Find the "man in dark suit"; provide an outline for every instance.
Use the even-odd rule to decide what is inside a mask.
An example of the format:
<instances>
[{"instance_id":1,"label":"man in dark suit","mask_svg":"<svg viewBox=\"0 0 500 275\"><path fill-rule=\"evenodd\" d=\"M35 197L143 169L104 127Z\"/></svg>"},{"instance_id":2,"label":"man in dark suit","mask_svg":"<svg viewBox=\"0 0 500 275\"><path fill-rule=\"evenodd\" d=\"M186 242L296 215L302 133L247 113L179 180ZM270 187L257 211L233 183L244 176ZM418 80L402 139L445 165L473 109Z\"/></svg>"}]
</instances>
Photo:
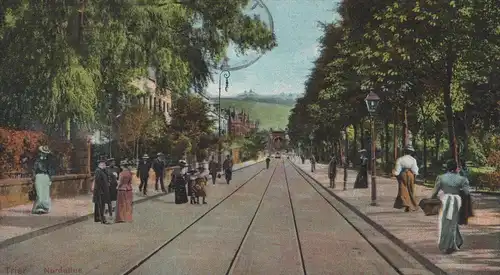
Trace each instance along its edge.
<instances>
[{"instance_id":1,"label":"man in dark suit","mask_svg":"<svg viewBox=\"0 0 500 275\"><path fill-rule=\"evenodd\" d=\"M147 187L149 175L149 172L151 168L151 164L149 160L149 156L145 153L139 163L137 170L137 177L140 179L139 192L144 192L142 193L146 196L147 194Z\"/></svg>"},{"instance_id":2,"label":"man in dark suit","mask_svg":"<svg viewBox=\"0 0 500 275\"><path fill-rule=\"evenodd\" d=\"M153 163L153 169L155 173L156 178L155 183L155 191L159 192L159 188L158 183L160 183L161 191L165 193L167 192L164 185L164 179L165 163L163 159L163 155L162 153L158 153L156 158Z\"/></svg>"}]
</instances>

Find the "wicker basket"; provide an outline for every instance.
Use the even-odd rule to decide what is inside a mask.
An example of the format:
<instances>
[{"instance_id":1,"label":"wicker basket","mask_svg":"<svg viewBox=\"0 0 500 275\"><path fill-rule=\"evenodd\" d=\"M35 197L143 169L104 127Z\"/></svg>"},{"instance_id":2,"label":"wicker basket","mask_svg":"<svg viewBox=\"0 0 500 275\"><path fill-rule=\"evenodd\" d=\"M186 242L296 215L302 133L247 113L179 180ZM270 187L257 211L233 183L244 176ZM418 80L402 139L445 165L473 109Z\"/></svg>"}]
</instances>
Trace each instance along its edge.
<instances>
[{"instance_id":1,"label":"wicker basket","mask_svg":"<svg viewBox=\"0 0 500 275\"><path fill-rule=\"evenodd\" d=\"M428 199L422 199L419 204L420 208L422 209L426 216L434 215L438 215L441 207L441 200L440 200L436 198L432 198Z\"/></svg>"}]
</instances>

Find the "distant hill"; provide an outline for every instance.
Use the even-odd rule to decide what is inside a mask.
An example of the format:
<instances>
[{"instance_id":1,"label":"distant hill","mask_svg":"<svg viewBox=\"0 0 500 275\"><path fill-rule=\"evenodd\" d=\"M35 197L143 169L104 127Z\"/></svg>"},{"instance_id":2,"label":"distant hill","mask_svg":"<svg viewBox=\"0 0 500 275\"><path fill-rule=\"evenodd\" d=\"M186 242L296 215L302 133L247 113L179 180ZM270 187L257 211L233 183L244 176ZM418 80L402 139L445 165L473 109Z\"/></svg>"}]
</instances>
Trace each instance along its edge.
<instances>
[{"instance_id":1,"label":"distant hill","mask_svg":"<svg viewBox=\"0 0 500 275\"><path fill-rule=\"evenodd\" d=\"M221 98L221 108L228 108L233 107L239 110L244 110L248 112L251 120L259 120L260 122L259 129L267 129L271 128L276 129L280 128L284 129L287 127L290 110L293 108L293 104L280 104L273 102L269 102L257 100L253 100L252 98L244 97L240 98Z\"/></svg>"},{"instance_id":2,"label":"distant hill","mask_svg":"<svg viewBox=\"0 0 500 275\"><path fill-rule=\"evenodd\" d=\"M301 94L287 93L282 93L274 95L262 95L258 94L252 90L248 90L234 97L228 97L228 99L250 100L251 101L267 103L293 106L298 98L302 96Z\"/></svg>"}]
</instances>

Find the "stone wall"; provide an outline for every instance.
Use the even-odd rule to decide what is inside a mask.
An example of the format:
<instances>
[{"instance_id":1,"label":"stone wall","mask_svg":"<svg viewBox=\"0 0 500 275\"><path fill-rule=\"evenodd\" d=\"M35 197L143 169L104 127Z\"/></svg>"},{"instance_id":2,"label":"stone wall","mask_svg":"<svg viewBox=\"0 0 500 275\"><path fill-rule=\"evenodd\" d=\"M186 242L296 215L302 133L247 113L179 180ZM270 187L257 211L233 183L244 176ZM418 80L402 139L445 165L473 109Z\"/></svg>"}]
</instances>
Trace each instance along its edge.
<instances>
[{"instance_id":1,"label":"stone wall","mask_svg":"<svg viewBox=\"0 0 500 275\"><path fill-rule=\"evenodd\" d=\"M51 179L53 180L51 188L51 198L63 198L74 197L80 195L89 194L92 180L91 175L79 174L70 174L72 175L55 176ZM0 180L0 209L2 209L14 206L30 203L28 196L28 192L32 187L31 179L27 178L20 179L8 179Z\"/></svg>"},{"instance_id":2,"label":"stone wall","mask_svg":"<svg viewBox=\"0 0 500 275\"><path fill-rule=\"evenodd\" d=\"M53 181L51 187L51 198L69 198L81 195L86 195L90 193L93 177L89 174L68 174L70 175L56 176L52 178ZM32 187L31 179L27 178L16 179L4 179L0 180L0 210L3 209L19 205L31 203L29 200L28 193ZM175 167L166 168L164 180L166 187L170 182L172 172ZM155 174L151 169L148 184L148 190L154 190ZM133 180L133 184L139 184L140 180L135 177L135 171L132 171L134 175Z\"/></svg>"}]
</instances>

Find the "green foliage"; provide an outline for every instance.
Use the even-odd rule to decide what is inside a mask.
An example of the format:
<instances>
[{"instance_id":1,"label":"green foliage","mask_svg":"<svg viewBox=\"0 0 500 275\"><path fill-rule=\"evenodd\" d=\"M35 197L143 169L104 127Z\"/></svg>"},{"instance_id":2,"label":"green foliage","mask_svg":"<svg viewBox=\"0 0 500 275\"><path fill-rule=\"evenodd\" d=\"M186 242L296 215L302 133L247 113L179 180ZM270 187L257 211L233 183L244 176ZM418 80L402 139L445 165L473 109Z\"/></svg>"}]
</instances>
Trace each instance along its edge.
<instances>
[{"instance_id":1,"label":"green foliage","mask_svg":"<svg viewBox=\"0 0 500 275\"><path fill-rule=\"evenodd\" d=\"M192 88L201 92L211 78L210 68L221 60L230 42L234 42L241 51L252 49L267 51L276 46L275 38L259 19L247 16L242 11L248 0L188 1L179 2L170 0L84 1L39 1L29 0L24 1L3 1L0 5L0 85L0 125L19 128L33 127L33 124L49 128L57 128L70 120L81 125L95 125L106 121L109 108L117 115L130 100L131 96L139 95L140 91L132 84L137 78L146 76L147 67L155 67L159 90L169 89L180 95Z\"/></svg>"},{"instance_id":2,"label":"green foliage","mask_svg":"<svg viewBox=\"0 0 500 275\"><path fill-rule=\"evenodd\" d=\"M335 24L324 24L324 35L321 40L321 52L305 84L305 95L298 100L290 115L288 125L292 144L309 146L311 133L315 144L332 144L338 142L341 132L347 128L351 148L360 148L362 142L361 129L367 130L367 112L364 100L371 89L382 99L376 115L376 133L385 133L386 126L390 133L383 145L379 137L377 144L385 148L391 145L389 158L384 160L386 164L392 163L394 150L401 151L404 114L403 110L407 111L407 128L413 133L415 146L421 153L425 142L427 162L433 154L432 166L440 164L438 160L454 155L453 144L467 142L469 146L461 146L462 151L468 148L465 157L477 164L483 164L494 143L490 138L500 134L500 82L499 49L500 33L496 30L500 22L500 9L495 1L417 1L402 2L383 0L368 3L362 0L345 0L340 3L338 10L340 18ZM397 142L393 144L393 130L396 134ZM353 130L354 125L358 131L356 137Z\"/></svg>"}]
</instances>

